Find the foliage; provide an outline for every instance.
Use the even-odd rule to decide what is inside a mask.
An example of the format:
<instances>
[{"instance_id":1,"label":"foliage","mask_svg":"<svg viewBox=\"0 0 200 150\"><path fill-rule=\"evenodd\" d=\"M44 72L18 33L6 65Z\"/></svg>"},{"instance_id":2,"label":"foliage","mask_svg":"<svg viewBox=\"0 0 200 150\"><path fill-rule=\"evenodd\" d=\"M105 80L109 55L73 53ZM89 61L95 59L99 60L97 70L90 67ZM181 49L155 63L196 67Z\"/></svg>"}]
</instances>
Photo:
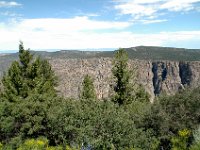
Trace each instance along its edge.
<instances>
[{"instance_id":1,"label":"foliage","mask_svg":"<svg viewBox=\"0 0 200 150\"><path fill-rule=\"evenodd\" d=\"M51 126L50 130L52 131L52 136L54 137L49 137L49 139L54 139L56 144L67 143L72 147L80 145L83 143L87 145L91 145L95 149L109 149L114 146L114 147L119 149L123 149L123 147L129 147L133 145L136 147L147 148L150 144L148 140L151 136L151 132L144 132L142 128L136 128L136 125L130 114L123 107L119 107L111 102L109 101L99 101L93 100L87 101L83 100L79 101L71 100L62 100L62 99L58 102L50 109L48 119L49 126ZM140 106L140 111L143 109ZM142 113L138 112L136 113Z\"/></svg>"},{"instance_id":2,"label":"foliage","mask_svg":"<svg viewBox=\"0 0 200 150\"><path fill-rule=\"evenodd\" d=\"M195 143L192 145L191 146L189 149L190 150L199 150L200 148L200 142L196 143Z\"/></svg>"},{"instance_id":3,"label":"foliage","mask_svg":"<svg viewBox=\"0 0 200 150\"><path fill-rule=\"evenodd\" d=\"M192 131L197 128L198 125L199 127L200 110L198 106L200 105L200 88L195 88L197 89L187 89L178 93L173 96L165 96L165 95L158 98L151 107L151 111L146 116L145 120L144 125L146 129L152 129L154 132L155 136L159 138L160 140L160 149L170 149L171 147L171 139L176 136L179 130L186 129ZM191 143L191 138L189 141L189 146Z\"/></svg>"},{"instance_id":4,"label":"foliage","mask_svg":"<svg viewBox=\"0 0 200 150\"><path fill-rule=\"evenodd\" d=\"M168 115L170 118L169 122L170 124L170 128L172 128L174 132L176 132L180 129L188 128L189 129L194 129L198 126L200 119L199 121L200 115L200 110L198 106L200 106L200 88L195 88L197 89L187 89L178 93L174 96L168 97L164 97L160 99L160 102L162 107Z\"/></svg>"},{"instance_id":5,"label":"foliage","mask_svg":"<svg viewBox=\"0 0 200 150\"><path fill-rule=\"evenodd\" d=\"M138 85L140 86L137 86L135 93L135 98L137 101L144 102L150 102L150 95L147 93L142 85Z\"/></svg>"},{"instance_id":6,"label":"foliage","mask_svg":"<svg viewBox=\"0 0 200 150\"><path fill-rule=\"evenodd\" d=\"M113 75L115 78L115 85L114 87L115 95L113 99L114 102L119 104L120 105L127 104L131 102L133 97L132 96L133 91L132 86L130 83L131 75L131 73L128 68L128 56L125 50L123 49L118 49L120 50L116 51L115 56L113 62L113 66L112 71Z\"/></svg>"},{"instance_id":7,"label":"foliage","mask_svg":"<svg viewBox=\"0 0 200 150\"><path fill-rule=\"evenodd\" d=\"M7 99L10 102L14 102L19 101L29 96L31 92L32 93L35 93L44 94L48 92L48 94L55 94L54 86L56 85L55 75L54 74L49 63L45 60L41 60L39 57L34 60L32 54L30 54L29 50L24 50L23 43L21 42L19 46L19 63L18 61L14 61L11 66L8 70L8 73L4 75L2 82L3 82L3 97Z\"/></svg>"},{"instance_id":8,"label":"foliage","mask_svg":"<svg viewBox=\"0 0 200 150\"><path fill-rule=\"evenodd\" d=\"M172 145L172 150L187 150L188 148L188 140L190 136L191 133L190 130L186 129L182 129L184 130L179 130L178 132L178 136L174 137L171 139Z\"/></svg>"},{"instance_id":9,"label":"foliage","mask_svg":"<svg viewBox=\"0 0 200 150\"><path fill-rule=\"evenodd\" d=\"M3 148L3 145L0 141L0 150L4 149Z\"/></svg>"},{"instance_id":10,"label":"foliage","mask_svg":"<svg viewBox=\"0 0 200 150\"><path fill-rule=\"evenodd\" d=\"M194 140L193 141L192 145L190 146L190 150L199 150L200 148L200 127L198 127L193 133Z\"/></svg>"},{"instance_id":11,"label":"foliage","mask_svg":"<svg viewBox=\"0 0 200 150\"><path fill-rule=\"evenodd\" d=\"M4 76L2 81L3 87L0 94L0 142L0 149L9 150L13 149L24 150L32 149L39 150L62 150L60 149L73 150L87 148L99 150L105 149L130 150L140 150L145 149L156 150L160 149L165 150L182 150L187 149L194 150L198 150L200 146L200 129L198 128L200 124L200 88L184 90L172 96L162 96L157 98L152 105L149 101L149 97L144 88L140 86L133 91L131 85L131 73L128 68L128 58L126 53L123 49L119 49L116 53L114 60L113 74L116 80L115 94L114 103L108 98L104 100L97 100L94 89L93 81L89 75L85 76L83 84L82 98L78 100L74 99L65 99L62 97L58 97L54 88L56 84L56 78L48 62L39 58L34 58L28 50L24 50L22 42L20 43L19 52L19 61L14 61L8 71Z\"/></svg>"},{"instance_id":12,"label":"foliage","mask_svg":"<svg viewBox=\"0 0 200 150\"><path fill-rule=\"evenodd\" d=\"M20 147L16 149L19 150L40 150L45 149L46 146L47 148L48 142L48 141L44 139L35 139L37 140L31 139L27 139L29 140L26 140L23 144L19 146Z\"/></svg>"},{"instance_id":13,"label":"foliage","mask_svg":"<svg viewBox=\"0 0 200 150\"><path fill-rule=\"evenodd\" d=\"M92 78L88 75L87 74L84 78L83 83L83 87L81 97L83 99L96 99L96 94Z\"/></svg>"},{"instance_id":14,"label":"foliage","mask_svg":"<svg viewBox=\"0 0 200 150\"><path fill-rule=\"evenodd\" d=\"M193 132L194 142L200 142L200 126Z\"/></svg>"},{"instance_id":15,"label":"foliage","mask_svg":"<svg viewBox=\"0 0 200 150\"><path fill-rule=\"evenodd\" d=\"M28 139L26 140L22 143L15 149L20 150L77 150L79 149L74 149L69 146L70 145L65 145L64 147L59 145L57 146L49 146L49 145L48 141L49 142L46 138L42 137L40 137L36 139ZM0 150L6 149L7 150L11 150L12 148L8 145L2 146L4 145L0 144Z\"/></svg>"},{"instance_id":16,"label":"foliage","mask_svg":"<svg viewBox=\"0 0 200 150\"><path fill-rule=\"evenodd\" d=\"M33 57L28 50L24 50L22 41L19 46L19 61L14 61L8 71L4 76L2 81L3 85L3 90L1 95L0 108L0 134L1 132L0 139L5 141L10 140L13 138L22 137L35 137L46 134L46 114L50 104L51 106L52 101L56 96L56 92L54 88L56 84L56 79L54 73L51 69L50 64L45 60L39 58L33 59Z\"/></svg>"}]
</instances>

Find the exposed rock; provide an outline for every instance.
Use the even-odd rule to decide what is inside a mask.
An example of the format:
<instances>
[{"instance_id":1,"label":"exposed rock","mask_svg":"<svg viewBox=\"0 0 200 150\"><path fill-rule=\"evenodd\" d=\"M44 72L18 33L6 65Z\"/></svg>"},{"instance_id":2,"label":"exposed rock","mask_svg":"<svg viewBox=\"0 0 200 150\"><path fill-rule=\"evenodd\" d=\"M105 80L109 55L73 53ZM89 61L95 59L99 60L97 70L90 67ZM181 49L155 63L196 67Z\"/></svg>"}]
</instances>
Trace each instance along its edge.
<instances>
[{"instance_id":1,"label":"exposed rock","mask_svg":"<svg viewBox=\"0 0 200 150\"><path fill-rule=\"evenodd\" d=\"M136 81L144 86L145 90L150 94L152 99L157 95L161 93L171 94L175 94L178 90L184 88L184 86L188 86L195 87L200 85L200 62L187 62L165 61L155 61L155 62L139 60L130 60L129 63L130 68L136 68L137 72L137 76ZM82 81L85 75L88 74L93 77L97 96L100 99L108 97L111 91L110 86L113 80L111 71L112 65L112 58L92 58L88 59L55 59L49 60L55 72L59 78L60 82L59 86L57 87L61 94L66 97L72 97L76 98L78 97L82 87L81 88Z\"/></svg>"},{"instance_id":2,"label":"exposed rock","mask_svg":"<svg viewBox=\"0 0 200 150\"><path fill-rule=\"evenodd\" d=\"M111 81L111 71L112 63L111 59L107 58L103 58L99 59L92 58L90 59L56 59L50 60L50 62L58 77L59 77L60 83L58 87L57 87L61 94L66 97L73 97L77 98L79 96L78 94L81 90L81 86L84 76L88 74L94 79L94 82L97 95L98 98L103 98L108 97L109 91L109 84Z\"/></svg>"}]
</instances>

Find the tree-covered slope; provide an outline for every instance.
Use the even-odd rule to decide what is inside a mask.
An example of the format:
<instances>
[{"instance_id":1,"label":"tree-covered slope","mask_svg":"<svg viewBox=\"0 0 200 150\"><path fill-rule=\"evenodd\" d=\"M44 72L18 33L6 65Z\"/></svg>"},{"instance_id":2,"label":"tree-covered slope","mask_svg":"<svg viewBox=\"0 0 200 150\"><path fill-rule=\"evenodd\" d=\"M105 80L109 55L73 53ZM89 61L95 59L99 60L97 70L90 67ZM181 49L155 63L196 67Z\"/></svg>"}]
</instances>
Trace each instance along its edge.
<instances>
[{"instance_id":1,"label":"tree-covered slope","mask_svg":"<svg viewBox=\"0 0 200 150\"><path fill-rule=\"evenodd\" d=\"M125 48L125 49L128 53L130 59L151 60L162 60L181 61L199 61L200 59L200 49L189 49L179 48L161 47L139 46L140 47ZM45 52L36 52L39 54L46 57L57 58L89 58L98 57L96 58L103 57L113 57L114 53L114 51L83 51L67 50L63 50L61 51L53 52L49 53Z\"/></svg>"},{"instance_id":2,"label":"tree-covered slope","mask_svg":"<svg viewBox=\"0 0 200 150\"><path fill-rule=\"evenodd\" d=\"M128 53L130 58L132 59L132 58L145 60L149 59L150 60L163 60L180 61L200 61L200 50L198 49L190 49L178 48L160 47L149 47L142 46L138 47L128 48L126 49Z\"/></svg>"}]
</instances>

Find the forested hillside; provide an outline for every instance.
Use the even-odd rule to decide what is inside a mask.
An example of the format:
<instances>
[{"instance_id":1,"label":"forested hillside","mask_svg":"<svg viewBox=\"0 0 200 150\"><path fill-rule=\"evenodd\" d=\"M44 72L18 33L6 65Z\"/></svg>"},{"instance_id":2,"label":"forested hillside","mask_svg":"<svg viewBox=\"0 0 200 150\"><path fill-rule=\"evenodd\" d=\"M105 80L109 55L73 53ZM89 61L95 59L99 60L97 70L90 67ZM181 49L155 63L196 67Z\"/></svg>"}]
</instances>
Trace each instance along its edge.
<instances>
[{"instance_id":1,"label":"forested hillside","mask_svg":"<svg viewBox=\"0 0 200 150\"><path fill-rule=\"evenodd\" d=\"M112 83L109 97L99 100L94 89L94 78L89 74L86 75L82 83L83 87L80 91L78 99L70 99L57 95L56 86L59 79L55 74L49 62L43 58L34 56L29 51L24 49L23 43L19 44L18 61L13 61L11 65L2 78L2 88L0 92L0 149L7 150L15 149L22 150L76 150L80 149L95 150L154 150L196 150L200 149L200 88L186 88L181 90L173 96L168 96L163 94L158 97L151 104L149 95L144 89L144 87L136 83L135 69L130 70L128 63L128 54L124 49L120 49L115 52L112 62L112 67L111 72L114 79Z\"/></svg>"}]
</instances>

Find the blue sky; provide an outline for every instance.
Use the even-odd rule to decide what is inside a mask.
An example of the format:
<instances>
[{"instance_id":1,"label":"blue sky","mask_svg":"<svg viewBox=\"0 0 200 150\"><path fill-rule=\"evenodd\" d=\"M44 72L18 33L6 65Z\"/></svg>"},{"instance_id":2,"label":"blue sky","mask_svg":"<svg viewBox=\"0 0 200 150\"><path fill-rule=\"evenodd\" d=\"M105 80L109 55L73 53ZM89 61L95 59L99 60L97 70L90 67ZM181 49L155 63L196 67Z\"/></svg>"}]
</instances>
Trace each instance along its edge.
<instances>
[{"instance_id":1,"label":"blue sky","mask_svg":"<svg viewBox=\"0 0 200 150\"><path fill-rule=\"evenodd\" d=\"M20 39L24 42L25 46L34 49L82 49L93 48L97 49L102 48L109 48L130 47L142 45L149 46L164 46L173 47L196 48L200 48L200 0L18 0L14 1L0 0L0 50L17 50Z\"/></svg>"}]
</instances>

